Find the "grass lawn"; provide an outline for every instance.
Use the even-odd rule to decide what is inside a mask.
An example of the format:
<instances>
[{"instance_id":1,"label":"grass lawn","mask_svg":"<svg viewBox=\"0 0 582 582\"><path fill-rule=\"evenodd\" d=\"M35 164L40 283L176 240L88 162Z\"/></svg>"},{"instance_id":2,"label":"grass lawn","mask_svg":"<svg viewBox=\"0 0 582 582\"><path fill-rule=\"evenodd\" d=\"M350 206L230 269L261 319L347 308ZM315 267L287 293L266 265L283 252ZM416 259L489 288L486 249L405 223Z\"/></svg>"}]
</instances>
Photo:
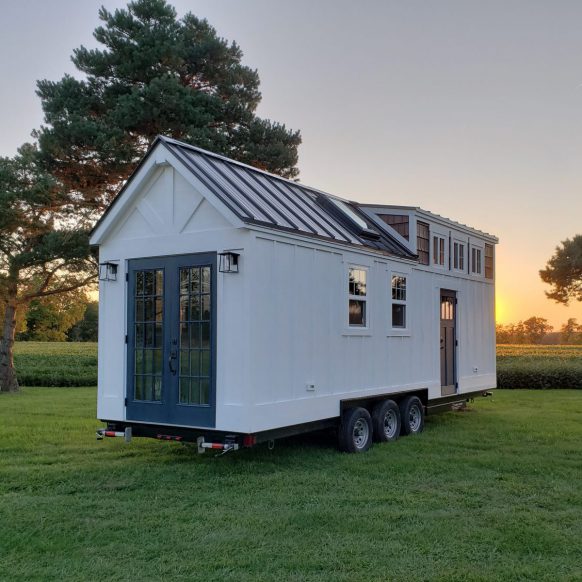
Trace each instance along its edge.
<instances>
[{"instance_id":1,"label":"grass lawn","mask_svg":"<svg viewBox=\"0 0 582 582\"><path fill-rule=\"evenodd\" d=\"M0 395L0 577L4 580L381 580L573 580L582 578L582 391L496 391L493 398L476 401L467 412L449 413L429 418L424 434L377 446L363 456L336 453L334 440L326 434L280 441L272 452L262 446L217 458L174 443L140 440L125 446L121 438L95 442L95 388L25 388L21 394Z\"/></svg>"}]
</instances>

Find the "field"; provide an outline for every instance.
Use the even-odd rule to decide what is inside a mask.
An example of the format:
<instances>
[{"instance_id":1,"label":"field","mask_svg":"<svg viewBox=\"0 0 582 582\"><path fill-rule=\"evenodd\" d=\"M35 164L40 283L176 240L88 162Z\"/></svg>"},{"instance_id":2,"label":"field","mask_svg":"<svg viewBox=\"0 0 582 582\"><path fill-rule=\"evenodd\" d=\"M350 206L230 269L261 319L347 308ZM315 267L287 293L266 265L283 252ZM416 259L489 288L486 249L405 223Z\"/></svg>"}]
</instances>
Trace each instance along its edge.
<instances>
[{"instance_id":1,"label":"field","mask_svg":"<svg viewBox=\"0 0 582 582\"><path fill-rule=\"evenodd\" d=\"M95 442L95 388L25 388L21 394L0 394L0 578L4 580L277 580L572 580L581 578L580 543L582 536L582 422L582 391L497 391L492 398L476 400L467 411L429 417L424 434L377 446L363 456L336 453L334 438L325 434L280 441L272 452L263 446L217 458L174 443L136 440L128 446L118 439Z\"/></svg>"},{"instance_id":2,"label":"field","mask_svg":"<svg viewBox=\"0 0 582 582\"><path fill-rule=\"evenodd\" d=\"M25 342L16 342L15 347L15 365L19 382L23 386L88 386L97 384L97 343Z\"/></svg>"},{"instance_id":3,"label":"field","mask_svg":"<svg viewBox=\"0 0 582 582\"><path fill-rule=\"evenodd\" d=\"M582 346L523 346L497 345L498 386L502 388L582 388ZM95 385L97 381L97 348L95 343L56 343L22 342L16 344L15 362L20 383L25 386L82 386Z\"/></svg>"},{"instance_id":4,"label":"field","mask_svg":"<svg viewBox=\"0 0 582 582\"><path fill-rule=\"evenodd\" d=\"M575 388L582 389L582 346L542 346L520 345L497 345L497 365L498 387L503 388L528 388L532 389Z\"/></svg>"}]
</instances>

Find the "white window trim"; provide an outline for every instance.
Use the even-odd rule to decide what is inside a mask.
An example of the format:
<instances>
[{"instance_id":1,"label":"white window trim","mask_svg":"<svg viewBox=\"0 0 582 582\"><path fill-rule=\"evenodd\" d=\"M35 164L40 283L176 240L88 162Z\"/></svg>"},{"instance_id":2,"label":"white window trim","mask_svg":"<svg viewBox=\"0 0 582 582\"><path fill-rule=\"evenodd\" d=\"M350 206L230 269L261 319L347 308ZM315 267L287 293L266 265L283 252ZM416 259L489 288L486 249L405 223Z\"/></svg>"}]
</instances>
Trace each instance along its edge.
<instances>
[{"instance_id":1,"label":"white window trim","mask_svg":"<svg viewBox=\"0 0 582 582\"><path fill-rule=\"evenodd\" d=\"M410 304L410 289L409 285L411 278L410 272L393 270L387 270L388 276L388 287L387 291L388 297L388 328L387 337L407 337L411 336L411 332L410 319L411 315ZM392 280L393 276L406 277L406 300L392 300ZM398 304L405 305L405 327L392 327L392 304Z\"/></svg>"},{"instance_id":2,"label":"white window trim","mask_svg":"<svg viewBox=\"0 0 582 582\"><path fill-rule=\"evenodd\" d=\"M484 277L484 247L475 244L471 244L469 254L469 274L474 277ZM473 250L477 250L480 251L480 271L473 271Z\"/></svg>"},{"instance_id":3,"label":"white window trim","mask_svg":"<svg viewBox=\"0 0 582 582\"><path fill-rule=\"evenodd\" d=\"M467 241L465 241L453 238L452 243L451 270L460 273L467 273L467 263L470 258L467 252L468 245ZM455 267L454 262L455 250L455 245L461 245L463 248L463 268Z\"/></svg>"},{"instance_id":4,"label":"white window trim","mask_svg":"<svg viewBox=\"0 0 582 582\"><path fill-rule=\"evenodd\" d=\"M445 270L447 267L448 250L447 247L447 235L432 231L431 233L431 246L430 250L431 266L438 269ZM435 261L434 250L434 244L435 238L439 238L439 250L440 248L440 240L443 240L443 264L437 263ZM439 252L440 255L440 249Z\"/></svg>"},{"instance_id":5,"label":"white window trim","mask_svg":"<svg viewBox=\"0 0 582 582\"><path fill-rule=\"evenodd\" d=\"M344 319L345 323L342 335L367 336L371 335L370 299L370 266L352 263L348 263L344 275L344 298L343 307L345 315ZM366 272L366 296L361 296L351 295L349 292L349 274L351 269L362 270ZM365 326L350 325L349 320L349 301L353 299L359 301L365 301Z\"/></svg>"}]
</instances>

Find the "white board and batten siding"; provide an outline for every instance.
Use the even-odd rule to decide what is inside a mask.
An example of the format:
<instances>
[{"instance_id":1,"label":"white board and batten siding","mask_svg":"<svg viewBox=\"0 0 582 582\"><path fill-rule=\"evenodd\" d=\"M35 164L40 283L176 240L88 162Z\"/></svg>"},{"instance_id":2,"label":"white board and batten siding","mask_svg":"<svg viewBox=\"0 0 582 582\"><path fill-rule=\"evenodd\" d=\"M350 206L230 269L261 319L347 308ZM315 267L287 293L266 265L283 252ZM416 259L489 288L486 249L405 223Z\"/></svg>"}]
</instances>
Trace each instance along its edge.
<instances>
[{"instance_id":1,"label":"white board and batten siding","mask_svg":"<svg viewBox=\"0 0 582 582\"><path fill-rule=\"evenodd\" d=\"M98 418L119 422L126 420L128 296L125 274L131 259L235 250L240 256L239 273L217 273L216 418L214 430L251 433L339 416L342 400L427 388L430 400L441 397L439 337L440 331L440 289L449 289L457 292L457 370L458 394L495 387L494 283L480 276L420 265L417 261L302 234L242 223L197 175L159 144L131 178L114 210L101 221L93 235L93 243L99 245L100 261L118 263L118 280L100 283ZM357 328L348 326L348 273L351 266L367 270L367 327ZM391 328L391 274L407 276L406 329ZM449 236L481 246L494 239L431 214L417 216ZM405 211L411 215L410 248L415 253L415 209Z\"/></svg>"},{"instance_id":2,"label":"white board and batten siding","mask_svg":"<svg viewBox=\"0 0 582 582\"><path fill-rule=\"evenodd\" d=\"M431 399L441 397L439 337L440 288L457 291L458 353L457 365L459 393L495 388L494 309L493 285L489 282L421 269L407 262L294 241L281 236L271 237L262 234L256 236L246 259L246 268L253 281L250 304L253 323L250 331L251 363L250 386L254 401L249 412L254 418L253 425L255 431L338 416L341 400L427 388ZM348 266L365 267L368 271L368 329L350 328L348 324ZM407 325L405 330L391 329L391 277L393 273L408 276Z\"/></svg>"}]
</instances>

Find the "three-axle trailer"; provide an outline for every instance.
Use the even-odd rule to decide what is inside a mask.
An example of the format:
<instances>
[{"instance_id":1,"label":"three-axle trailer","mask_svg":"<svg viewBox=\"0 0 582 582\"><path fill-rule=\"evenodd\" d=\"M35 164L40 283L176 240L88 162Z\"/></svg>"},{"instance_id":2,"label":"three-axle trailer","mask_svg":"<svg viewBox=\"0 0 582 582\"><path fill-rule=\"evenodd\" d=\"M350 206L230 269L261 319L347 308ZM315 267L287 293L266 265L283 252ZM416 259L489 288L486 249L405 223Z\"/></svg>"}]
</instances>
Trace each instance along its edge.
<instances>
[{"instance_id":1,"label":"three-axle trailer","mask_svg":"<svg viewBox=\"0 0 582 582\"><path fill-rule=\"evenodd\" d=\"M425 414L454 406L495 387L494 254L496 237L415 207L358 204L173 140L158 138L92 233L91 243L99 248L100 264L98 418L106 424L101 436L146 437L198 443L200 449L230 450L316 429L336 427L342 451L366 451L373 440L386 441L422 431Z\"/></svg>"}]
</instances>

